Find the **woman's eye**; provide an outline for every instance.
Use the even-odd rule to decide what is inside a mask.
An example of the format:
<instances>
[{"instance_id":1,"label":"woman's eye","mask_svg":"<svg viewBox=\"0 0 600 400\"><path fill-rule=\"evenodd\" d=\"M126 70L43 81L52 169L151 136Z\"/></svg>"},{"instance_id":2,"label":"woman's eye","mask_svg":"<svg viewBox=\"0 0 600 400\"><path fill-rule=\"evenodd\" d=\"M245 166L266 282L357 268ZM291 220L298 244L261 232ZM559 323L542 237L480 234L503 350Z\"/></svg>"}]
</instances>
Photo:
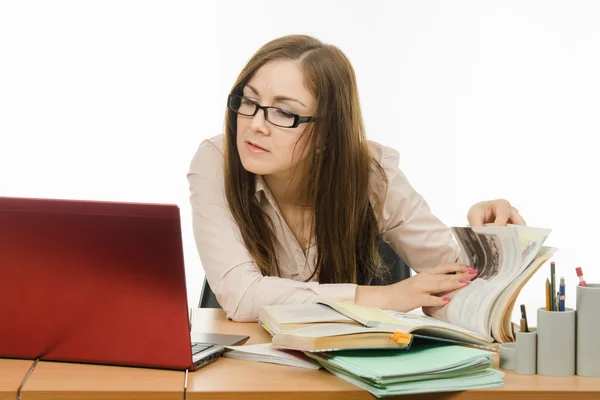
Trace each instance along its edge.
<instances>
[{"instance_id":1,"label":"woman's eye","mask_svg":"<svg viewBox=\"0 0 600 400\"><path fill-rule=\"evenodd\" d=\"M277 114L283 117L290 118L288 117L293 117L293 114L284 110L280 109L276 109Z\"/></svg>"}]
</instances>

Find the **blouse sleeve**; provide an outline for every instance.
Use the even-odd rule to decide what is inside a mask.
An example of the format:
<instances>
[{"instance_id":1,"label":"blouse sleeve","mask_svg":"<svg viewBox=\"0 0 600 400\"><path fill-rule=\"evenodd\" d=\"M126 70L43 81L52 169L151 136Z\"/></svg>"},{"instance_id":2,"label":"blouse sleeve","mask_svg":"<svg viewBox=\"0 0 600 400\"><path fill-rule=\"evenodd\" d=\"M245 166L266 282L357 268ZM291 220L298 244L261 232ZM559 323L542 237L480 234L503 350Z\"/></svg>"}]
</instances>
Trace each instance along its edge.
<instances>
[{"instance_id":1,"label":"blouse sleeve","mask_svg":"<svg viewBox=\"0 0 600 400\"><path fill-rule=\"evenodd\" d=\"M425 200L410 184L406 177L399 168L399 155L397 151L388 147L381 146L379 157L381 165L388 180L388 191L384 198L380 223L381 235L384 241L388 242L405 263L418 272L437 265L448 262L462 262L464 256L449 227L442 223L431 211Z\"/></svg>"}]
</instances>

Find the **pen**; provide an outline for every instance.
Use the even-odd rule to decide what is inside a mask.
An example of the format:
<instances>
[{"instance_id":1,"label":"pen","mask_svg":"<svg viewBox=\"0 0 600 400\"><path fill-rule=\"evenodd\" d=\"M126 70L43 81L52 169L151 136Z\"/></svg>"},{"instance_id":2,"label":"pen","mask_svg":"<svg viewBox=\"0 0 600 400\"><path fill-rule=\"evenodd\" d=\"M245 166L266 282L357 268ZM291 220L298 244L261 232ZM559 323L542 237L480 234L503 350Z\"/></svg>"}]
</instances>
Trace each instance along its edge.
<instances>
[{"instance_id":1,"label":"pen","mask_svg":"<svg viewBox=\"0 0 600 400\"><path fill-rule=\"evenodd\" d=\"M576 269L576 273L579 279L579 286L587 287L585 286L587 286L586 282L583 277L582 267L577 267Z\"/></svg>"},{"instance_id":2,"label":"pen","mask_svg":"<svg viewBox=\"0 0 600 400\"><path fill-rule=\"evenodd\" d=\"M546 280L546 311L551 311L550 302L550 282L548 278Z\"/></svg>"},{"instance_id":3,"label":"pen","mask_svg":"<svg viewBox=\"0 0 600 400\"><path fill-rule=\"evenodd\" d=\"M560 277L559 294L559 311L565 311L565 281L564 277Z\"/></svg>"},{"instance_id":4,"label":"pen","mask_svg":"<svg viewBox=\"0 0 600 400\"><path fill-rule=\"evenodd\" d=\"M556 306L556 300L555 295L556 291L555 278L555 261L551 262L551 275L550 280L551 290L550 295L551 293L551 311L557 311Z\"/></svg>"},{"instance_id":5,"label":"pen","mask_svg":"<svg viewBox=\"0 0 600 400\"><path fill-rule=\"evenodd\" d=\"M526 311L524 303L520 305L521 313L521 331L525 332L529 332L528 328Z\"/></svg>"},{"instance_id":6,"label":"pen","mask_svg":"<svg viewBox=\"0 0 600 400\"><path fill-rule=\"evenodd\" d=\"M556 292L555 299L555 311L560 311L559 308L559 303L560 293L558 292Z\"/></svg>"}]
</instances>

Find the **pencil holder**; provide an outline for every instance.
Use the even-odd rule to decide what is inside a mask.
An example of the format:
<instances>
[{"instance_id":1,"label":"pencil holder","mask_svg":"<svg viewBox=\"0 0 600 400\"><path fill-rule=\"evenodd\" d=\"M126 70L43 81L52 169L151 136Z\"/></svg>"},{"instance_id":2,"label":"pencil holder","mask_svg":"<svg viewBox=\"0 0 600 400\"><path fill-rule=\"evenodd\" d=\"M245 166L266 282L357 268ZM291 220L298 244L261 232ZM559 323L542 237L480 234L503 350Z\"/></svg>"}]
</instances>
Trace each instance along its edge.
<instances>
[{"instance_id":1,"label":"pencil holder","mask_svg":"<svg viewBox=\"0 0 600 400\"><path fill-rule=\"evenodd\" d=\"M500 344L499 348L500 352L499 359L499 365L501 369L515 370L516 362L516 342L506 343Z\"/></svg>"},{"instance_id":2,"label":"pencil holder","mask_svg":"<svg viewBox=\"0 0 600 400\"><path fill-rule=\"evenodd\" d=\"M534 330L529 332L516 332L516 358L515 371L520 374L537 374L537 334Z\"/></svg>"},{"instance_id":3,"label":"pencil holder","mask_svg":"<svg viewBox=\"0 0 600 400\"><path fill-rule=\"evenodd\" d=\"M589 377L600 377L600 347L598 344L598 338L600 335L600 284L587 284L587 287L577 286L576 302L577 314L577 364L576 369L577 375Z\"/></svg>"},{"instance_id":4,"label":"pencil holder","mask_svg":"<svg viewBox=\"0 0 600 400\"><path fill-rule=\"evenodd\" d=\"M564 312L552 311L546 311L545 308L538 308L537 313L537 370L540 375L553 376L571 376L575 374L575 358L576 354L575 347L576 314L575 310L567 308Z\"/></svg>"}]
</instances>

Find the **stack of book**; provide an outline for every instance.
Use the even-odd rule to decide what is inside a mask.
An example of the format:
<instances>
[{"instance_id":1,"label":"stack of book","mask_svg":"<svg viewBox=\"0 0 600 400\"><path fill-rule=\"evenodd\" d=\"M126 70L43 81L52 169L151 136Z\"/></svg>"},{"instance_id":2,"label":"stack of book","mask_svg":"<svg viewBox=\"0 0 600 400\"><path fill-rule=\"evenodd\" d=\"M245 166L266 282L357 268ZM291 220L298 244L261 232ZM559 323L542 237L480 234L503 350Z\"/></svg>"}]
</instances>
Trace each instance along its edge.
<instances>
[{"instance_id":1,"label":"stack of book","mask_svg":"<svg viewBox=\"0 0 600 400\"><path fill-rule=\"evenodd\" d=\"M391 312L373 308L334 302L322 299L319 303L311 304L267 306L260 309L259 321L263 327L273 335L271 344L274 351L295 351L308 357L333 374L368 391L377 397L382 397L401 394L454 391L502 386L504 373L492 368L492 357L495 353L492 343L481 336L465 329L424 315Z\"/></svg>"},{"instance_id":2,"label":"stack of book","mask_svg":"<svg viewBox=\"0 0 600 400\"><path fill-rule=\"evenodd\" d=\"M454 391L498 387L502 386L504 373L492 368L492 352L481 349L465 347L458 345L414 343L409 349L401 351L361 350L314 353L306 353L312 358L317 361L326 369L335 375L368 391L377 397L407 394Z\"/></svg>"}]
</instances>

